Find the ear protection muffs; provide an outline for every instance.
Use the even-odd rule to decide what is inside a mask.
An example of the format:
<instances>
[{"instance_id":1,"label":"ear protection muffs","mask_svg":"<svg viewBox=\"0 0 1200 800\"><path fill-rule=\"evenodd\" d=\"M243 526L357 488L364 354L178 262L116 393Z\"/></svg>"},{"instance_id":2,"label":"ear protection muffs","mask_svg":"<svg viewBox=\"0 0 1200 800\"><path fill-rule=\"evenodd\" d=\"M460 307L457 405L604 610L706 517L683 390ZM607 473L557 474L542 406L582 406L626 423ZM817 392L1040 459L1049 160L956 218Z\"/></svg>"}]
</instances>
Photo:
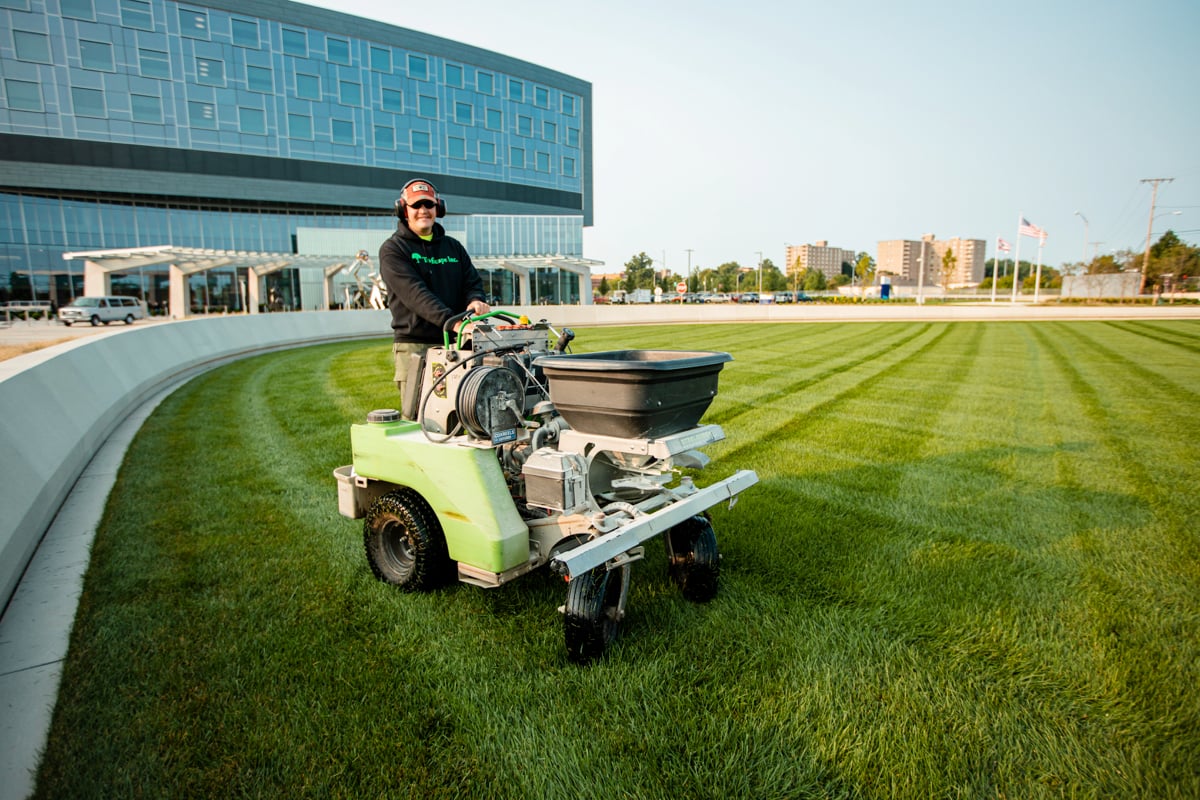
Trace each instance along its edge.
<instances>
[{"instance_id":1,"label":"ear protection muffs","mask_svg":"<svg viewBox=\"0 0 1200 800\"><path fill-rule=\"evenodd\" d=\"M432 183L422 178L418 178L409 181L402 187L401 196L396 200L394 205L396 217L407 220L407 209L408 205L405 198L408 188L415 183L422 183L426 184L433 190L435 197L435 214L436 218L442 218L446 216L446 204Z\"/></svg>"}]
</instances>

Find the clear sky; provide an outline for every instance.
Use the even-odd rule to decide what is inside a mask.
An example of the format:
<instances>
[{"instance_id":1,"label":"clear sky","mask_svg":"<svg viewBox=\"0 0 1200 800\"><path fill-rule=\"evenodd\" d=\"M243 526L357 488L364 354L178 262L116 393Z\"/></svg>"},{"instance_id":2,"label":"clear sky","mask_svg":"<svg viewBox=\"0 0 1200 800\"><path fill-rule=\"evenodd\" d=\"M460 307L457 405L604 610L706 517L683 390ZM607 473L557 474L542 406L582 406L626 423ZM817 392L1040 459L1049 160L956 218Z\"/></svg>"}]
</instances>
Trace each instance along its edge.
<instances>
[{"instance_id":1,"label":"clear sky","mask_svg":"<svg viewBox=\"0 0 1200 800\"><path fill-rule=\"evenodd\" d=\"M638 251L680 273L692 268L734 261L751 267L761 255L782 268L785 244L828 243L877 256L878 240L963 237L987 240L990 258L998 235L1015 244L1019 214L1049 232L1042 261L1051 267L1083 258L1086 235L1089 253L1144 247L1152 193L1146 178L1175 178L1159 188L1153 238L1172 227L1186 242L1200 243L1200 0L990 2L749 0L448 0L420 3L371 0L322 0L313 4L455 40L549 67L593 84L595 225L585 230L584 253L616 273ZM1023 238L1020 257L1036 260L1036 239Z\"/></svg>"}]
</instances>

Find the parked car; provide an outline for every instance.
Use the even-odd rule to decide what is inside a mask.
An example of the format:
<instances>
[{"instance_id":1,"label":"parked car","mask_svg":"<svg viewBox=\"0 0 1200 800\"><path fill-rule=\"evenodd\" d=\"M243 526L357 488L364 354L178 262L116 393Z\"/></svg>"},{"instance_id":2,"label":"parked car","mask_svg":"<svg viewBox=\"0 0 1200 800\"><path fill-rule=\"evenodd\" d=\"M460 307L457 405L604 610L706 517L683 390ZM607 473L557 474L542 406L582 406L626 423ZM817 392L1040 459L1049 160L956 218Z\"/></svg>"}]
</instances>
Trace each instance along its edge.
<instances>
[{"instance_id":1,"label":"parked car","mask_svg":"<svg viewBox=\"0 0 1200 800\"><path fill-rule=\"evenodd\" d=\"M790 303L795 302L795 296L793 292L789 291L776 291L774 294L774 303L779 304Z\"/></svg>"},{"instance_id":2,"label":"parked car","mask_svg":"<svg viewBox=\"0 0 1200 800\"><path fill-rule=\"evenodd\" d=\"M89 322L94 326L101 324L108 325L111 321L123 320L128 326L138 319L144 319L148 316L145 304L133 297L106 296L90 297L85 296L77 298L69 304L60 308L58 314L59 320L68 327L75 322Z\"/></svg>"},{"instance_id":3,"label":"parked car","mask_svg":"<svg viewBox=\"0 0 1200 800\"><path fill-rule=\"evenodd\" d=\"M759 303L759 296L757 292L745 292L740 295L738 302L741 303Z\"/></svg>"}]
</instances>

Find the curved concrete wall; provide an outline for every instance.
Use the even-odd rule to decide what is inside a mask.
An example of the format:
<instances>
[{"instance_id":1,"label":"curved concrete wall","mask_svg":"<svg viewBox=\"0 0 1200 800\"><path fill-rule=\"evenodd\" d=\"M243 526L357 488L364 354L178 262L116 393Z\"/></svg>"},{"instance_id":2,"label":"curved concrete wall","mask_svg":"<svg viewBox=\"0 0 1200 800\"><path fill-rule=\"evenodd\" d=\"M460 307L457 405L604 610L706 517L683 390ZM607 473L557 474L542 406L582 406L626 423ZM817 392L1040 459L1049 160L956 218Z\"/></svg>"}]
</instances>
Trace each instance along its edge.
<instances>
[{"instance_id":1,"label":"curved concrete wall","mask_svg":"<svg viewBox=\"0 0 1200 800\"><path fill-rule=\"evenodd\" d=\"M163 385L232 359L264 351L344 339L388 336L390 319L387 311L355 311L351 312L305 312L206 318L118 329L0 362L0 530L0 610L8 603L31 556L78 477L116 425Z\"/></svg>"}]
</instances>

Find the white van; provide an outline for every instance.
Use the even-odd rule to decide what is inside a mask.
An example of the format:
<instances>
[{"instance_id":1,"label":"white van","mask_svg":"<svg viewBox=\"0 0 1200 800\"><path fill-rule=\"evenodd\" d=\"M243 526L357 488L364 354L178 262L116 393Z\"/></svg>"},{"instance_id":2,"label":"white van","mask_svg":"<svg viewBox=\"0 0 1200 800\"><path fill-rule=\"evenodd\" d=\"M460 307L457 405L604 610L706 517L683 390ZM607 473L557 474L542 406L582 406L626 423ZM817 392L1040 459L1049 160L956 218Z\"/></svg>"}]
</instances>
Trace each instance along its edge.
<instances>
[{"instance_id":1,"label":"white van","mask_svg":"<svg viewBox=\"0 0 1200 800\"><path fill-rule=\"evenodd\" d=\"M59 309L58 318L64 325L69 326L76 322L89 322L94 326L101 324L107 325L113 321L122 320L129 326L137 319L143 319L148 316L145 304L133 297L104 296L102 297L79 297L69 304Z\"/></svg>"}]
</instances>

